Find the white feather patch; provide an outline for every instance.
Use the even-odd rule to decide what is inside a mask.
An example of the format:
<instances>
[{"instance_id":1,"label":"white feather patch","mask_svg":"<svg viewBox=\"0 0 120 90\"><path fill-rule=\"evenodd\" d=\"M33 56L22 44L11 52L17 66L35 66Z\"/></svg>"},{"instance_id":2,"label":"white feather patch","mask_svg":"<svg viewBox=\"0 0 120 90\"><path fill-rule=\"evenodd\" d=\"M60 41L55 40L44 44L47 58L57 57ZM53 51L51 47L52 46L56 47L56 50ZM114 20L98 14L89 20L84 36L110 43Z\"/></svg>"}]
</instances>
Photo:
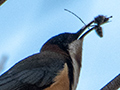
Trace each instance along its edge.
<instances>
[{"instance_id":1,"label":"white feather patch","mask_svg":"<svg viewBox=\"0 0 120 90\"><path fill-rule=\"evenodd\" d=\"M72 86L72 90L76 90L77 84L78 84L80 69L82 67L78 66L81 65L82 49L82 44L83 40L77 40L73 41L73 42L69 44L69 50L68 50L71 57L72 58L73 66L74 70L73 68L74 72L73 73L74 75L74 81ZM80 64L79 65L77 60L80 60Z\"/></svg>"}]
</instances>

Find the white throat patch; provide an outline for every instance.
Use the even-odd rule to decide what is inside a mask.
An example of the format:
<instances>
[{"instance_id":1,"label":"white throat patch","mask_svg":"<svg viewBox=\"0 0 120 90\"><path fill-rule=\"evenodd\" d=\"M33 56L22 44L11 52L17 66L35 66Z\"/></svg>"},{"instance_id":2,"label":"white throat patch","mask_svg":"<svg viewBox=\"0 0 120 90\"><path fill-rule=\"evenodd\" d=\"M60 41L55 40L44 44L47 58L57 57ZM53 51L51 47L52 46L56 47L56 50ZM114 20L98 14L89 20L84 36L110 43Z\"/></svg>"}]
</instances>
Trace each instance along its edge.
<instances>
[{"instance_id":1,"label":"white throat patch","mask_svg":"<svg viewBox=\"0 0 120 90\"><path fill-rule=\"evenodd\" d=\"M76 90L77 85L78 83L80 70L81 66L82 52L82 44L83 40L77 40L73 41L73 42L69 44L69 50L68 50L70 55L72 59L73 65L73 69L74 81L72 86L72 90ZM79 63L78 64L78 62L79 62Z\"/></svg>"}]
</instances>

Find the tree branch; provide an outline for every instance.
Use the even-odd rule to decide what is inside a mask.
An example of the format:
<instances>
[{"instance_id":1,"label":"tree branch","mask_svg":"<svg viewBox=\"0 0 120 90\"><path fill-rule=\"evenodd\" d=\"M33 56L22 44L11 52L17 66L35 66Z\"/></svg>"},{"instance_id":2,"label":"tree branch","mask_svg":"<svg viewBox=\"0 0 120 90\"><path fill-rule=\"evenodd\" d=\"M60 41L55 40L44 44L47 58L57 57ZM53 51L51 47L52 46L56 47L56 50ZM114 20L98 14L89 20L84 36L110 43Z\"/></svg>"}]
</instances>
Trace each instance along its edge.
<instances>
[{"instance_id":1,"label":"tree branch","mask_svg":"<svg viewBox=\"0 0 120 90\"><path fill-rule=\"evenodd\" d=\"M99 90L116 90L120 88L120 75L119 73L116 77L107 84L101 89Z\"/></svg>"},{"instance_id":2,"label":"tree branch","mask_svg":"<svg viewBox=\"0 0 120 90\"><path fill-rule=\"evenodd\" d=\"M0 0L0 6L6 1L8 0Z\"/></svg>"}]
</instances>

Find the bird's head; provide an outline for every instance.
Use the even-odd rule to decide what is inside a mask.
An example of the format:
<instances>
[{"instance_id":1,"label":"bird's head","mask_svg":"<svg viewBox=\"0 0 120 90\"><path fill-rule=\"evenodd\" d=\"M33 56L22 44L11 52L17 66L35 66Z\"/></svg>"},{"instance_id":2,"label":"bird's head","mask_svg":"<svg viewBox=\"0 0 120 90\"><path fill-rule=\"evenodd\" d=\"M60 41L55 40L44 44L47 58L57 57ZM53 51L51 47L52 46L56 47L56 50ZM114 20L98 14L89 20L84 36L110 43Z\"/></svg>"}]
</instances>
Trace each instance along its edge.
<instances>
[{"instance_id":1,"label":"bird's head","mask_svg":"<svg viewBox=\"0 0 120 90\"><path fill-rule=\"evenodd\" d=\"M78 40L76 39L80 36L76 33L63 33L58 35L57 35L48 40L43 46L41 50L41 51L46 50L52 49L55 50L57 48L59 48L62 50L66 51L66 53L69 45L69 44L76 40ZM53 49L52 47L53 45ZM56 48L55 48L55 47L56 47Z\"/></svg>"},{"instance_id":2,"label":"bird's head","mask_svg":"<svg viewBox=\"0 0 120 90\"><path fill-rule=\"evenodd\" d=\"M80 42L83 41L84 35L85 37L88 33L89 32L93 30L93 29L98 30L98 28L102 28L99 26L102 25L102 24L107 22L111 17L108 17L108 18L102 15L100 15L97 17L92 21L88 24L86 25L77 32L75 33L63 33L55 36L49 39L43 46L41 50L42 51L44 51L48 50L46 51L51 50L57 52L57 51L61 51L68 52L68 51L70 48L71 42L72 43L76 41L76 40ZM90 29L87 31L83 34L83 32L84 32L86 28L88 28L89 26ZM92 26L90 25L94 23L95 25L91 25L93 26L91 29L90 26ZM75 46L73 47L77 46L75 44L75 42L74 45L71 46L71 47ZM102 31L99 33L97 33L98 35L102 33ZM82 44L83 43L80 43L80 47ZM102 17L104 18L101 18ZM78 44L77 45L78 47Z\"/></svg>"}]
</instances>

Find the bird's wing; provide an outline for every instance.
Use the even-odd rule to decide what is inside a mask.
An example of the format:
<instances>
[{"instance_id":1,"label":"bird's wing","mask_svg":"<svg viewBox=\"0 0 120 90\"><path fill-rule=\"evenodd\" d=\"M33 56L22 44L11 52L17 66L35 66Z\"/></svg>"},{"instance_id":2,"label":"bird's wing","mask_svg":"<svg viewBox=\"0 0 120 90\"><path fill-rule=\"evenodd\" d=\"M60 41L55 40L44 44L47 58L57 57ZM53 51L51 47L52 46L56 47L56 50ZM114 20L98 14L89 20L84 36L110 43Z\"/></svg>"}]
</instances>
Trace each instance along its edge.
<instances>
[{"instance_id":1,"label":"bird's wing","mask_svg":"<svg viewBox=\"0 0 120 90\"><path fill-rule=\"evenodd\" d=\"M48 56L47 58L44 56L48 54L42 54L42 55L37 54L32 56L31 56L22 61L18 63L9 70L4 74L0 77L0 90L36 90L40 89L41 90L51 85L54 81L55 76L61 71L64 67L65 62L62 60L60 60L64 58L60 58L59 55L57 55L53 58ZM32 89L27 89L30 88ZM50 56L50 53L49 54ZM55 53L54 54L55 56Z\"/></svg>"}]
</instances>

